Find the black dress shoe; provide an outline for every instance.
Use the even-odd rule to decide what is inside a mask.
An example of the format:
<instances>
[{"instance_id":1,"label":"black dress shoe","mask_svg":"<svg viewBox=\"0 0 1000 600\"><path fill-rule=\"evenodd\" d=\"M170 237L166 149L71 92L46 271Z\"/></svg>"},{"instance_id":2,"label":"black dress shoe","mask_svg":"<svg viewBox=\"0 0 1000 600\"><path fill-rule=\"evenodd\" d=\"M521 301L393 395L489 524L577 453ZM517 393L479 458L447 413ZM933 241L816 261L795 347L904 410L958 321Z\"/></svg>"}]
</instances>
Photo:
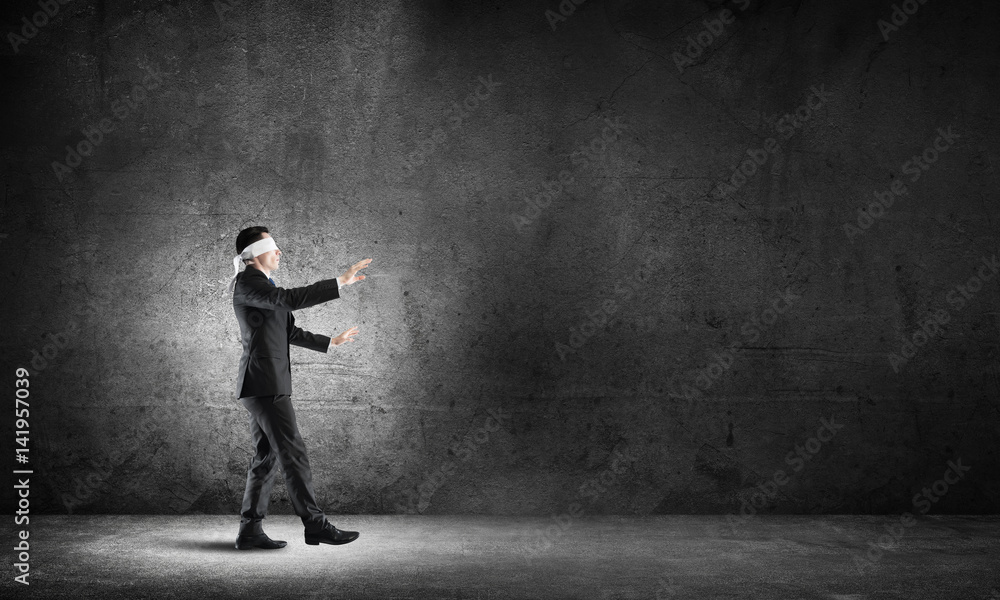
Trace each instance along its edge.
<instances>
[{"instance_id":1,"label":"black dress shoe","mask_svg":"<svg viewBox=\"0 0 1000 600\"><path fill-rule=\"evenodd\" d=\"M264 532L256 535L239 535L235 545L236 549L243 550L254 548L269 549L277 549L285 547L288 544L284 541L270 539Z\"/></svg>"},{"instance_id":2,"label":"black dress shoe","mask_svg":"<svg viewBox=\"0 0 1000 600\"><path fill-rule=\"evenodd\" d=\"M343 531L338 529L327 520L323 529L316 533L305 532L305 543L309 545L316 545L323 543L337 545L349 543L355 540L359 537L359 533L352 531Z\"/></svg>"}]
</instances>

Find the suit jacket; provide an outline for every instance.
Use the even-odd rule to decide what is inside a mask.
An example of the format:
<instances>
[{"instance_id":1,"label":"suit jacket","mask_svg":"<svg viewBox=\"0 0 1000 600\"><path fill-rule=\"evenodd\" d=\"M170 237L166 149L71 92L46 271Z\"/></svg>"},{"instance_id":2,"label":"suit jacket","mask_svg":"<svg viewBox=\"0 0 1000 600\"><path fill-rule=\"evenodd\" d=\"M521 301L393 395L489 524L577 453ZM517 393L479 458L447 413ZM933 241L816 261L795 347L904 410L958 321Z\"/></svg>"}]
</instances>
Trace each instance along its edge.
<instances>
[{"instance_id":1,"label":"suit jacket","mask_svg":"<svg viewBox=\"0 0 1000 600\"><path fill-rule=\"evenodd\" d=\"M329 336L313 334L295 326L292 311L307 308L339 297L338 279L322 280L307 286L289 289L273 286L263 272L250 265L237 276L233 297L233 306L240 328L243 351L240 361L236 387L237 397L292 394L289 343L325 353L329 349L331 340Z\"/></svg>"}]
</instances>

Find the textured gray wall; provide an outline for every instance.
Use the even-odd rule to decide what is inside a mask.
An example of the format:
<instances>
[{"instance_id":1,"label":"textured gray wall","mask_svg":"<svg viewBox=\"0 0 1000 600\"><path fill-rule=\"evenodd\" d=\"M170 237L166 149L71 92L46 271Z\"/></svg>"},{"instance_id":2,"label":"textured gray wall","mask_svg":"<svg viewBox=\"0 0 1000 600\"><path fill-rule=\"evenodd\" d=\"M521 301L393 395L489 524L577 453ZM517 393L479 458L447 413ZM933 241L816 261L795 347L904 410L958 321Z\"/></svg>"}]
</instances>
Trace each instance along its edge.
<instances>
[{"instance_id":1,"label":"textured gray wall","mask_svg":"<svg viewBox=\"0 0 1000 600\"><path fill-rule=\"evenodd\" d=\"M292 348L294 397L321 504L331 513L569 514L903 512L954 463L972 467L927 505L937 514L997 511L998 283L988 264L997 254L998 6L993 2L928 0L890 32L893 3L764 1L718 2L590 0L581 4L549 2L91 2L76 0L22 42L3 47L5 118L2 252L8 269L2 361L12 391L15 366L31 368L33 507L48 512L238 513L250 450L247 414L233 390L240 349L228 285L236 232L252 224L268 225L284 254L277 282L289 288L340 275L353 261L373 257L367 280L344 290L342 299L296 314L299 326L328 335L359 325L358 341L322 354ZM4 32L19 32L39 7L24 1L5 8ZM65 147L79 147L90 133L93 148L76 164ZM279 482L271 512L292 512ZM923 153L926 170L907 162Z\"/></svg>"}]
</instances>

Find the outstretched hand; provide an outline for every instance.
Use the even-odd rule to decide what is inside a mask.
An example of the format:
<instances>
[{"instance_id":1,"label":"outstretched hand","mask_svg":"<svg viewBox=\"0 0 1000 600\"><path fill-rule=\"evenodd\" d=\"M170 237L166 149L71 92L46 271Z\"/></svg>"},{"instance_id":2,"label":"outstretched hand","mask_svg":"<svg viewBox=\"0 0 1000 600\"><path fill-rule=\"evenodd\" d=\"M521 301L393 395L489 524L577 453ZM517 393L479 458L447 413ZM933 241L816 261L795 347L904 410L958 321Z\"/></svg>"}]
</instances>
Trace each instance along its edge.
<instances>
[{"instance_id":1,"label":"outstretched hand","mask_svg":"<svg viewBox=\"0 0 1000 600\"><path fill-rule=\"evenodd\" d=\"M357 335L358 331L358 327L353 327L348 330L331 339L331 346L338 346L348 341L352 342L356 340L351 336Z\"/></svg>"},{"instance_id":2,"label":"outstretched hand","mask_svg":"<svg viewBox=\"0 0 1000 600\"><path fill-rule=\"evenodd\" d=\"M357 273L360 269L366 268L371 263L372 259L368 258L357 263L351 267L342 275L338 279L341 285L350 285L358 281L364 280L366 276L362 275L358 276Z\"/></svg>"}]
</instances>

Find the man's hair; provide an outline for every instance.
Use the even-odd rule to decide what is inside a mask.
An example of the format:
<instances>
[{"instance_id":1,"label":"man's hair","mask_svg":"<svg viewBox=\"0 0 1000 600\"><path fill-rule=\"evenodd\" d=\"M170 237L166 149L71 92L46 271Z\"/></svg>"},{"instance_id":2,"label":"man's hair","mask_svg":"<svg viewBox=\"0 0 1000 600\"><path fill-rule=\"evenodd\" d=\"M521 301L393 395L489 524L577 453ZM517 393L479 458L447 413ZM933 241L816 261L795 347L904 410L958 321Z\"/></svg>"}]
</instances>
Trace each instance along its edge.
<instances>
[{"instance_id":1,"label":"man's hair","mask_svg":"<svg viewBox=\"0 0 1000 600\"><path fill-rule=\"evenodd\" d=\"M241 231L236 238L236 246L237 254L241 254L246 247L255 242L263 239L263 233L269 233L268 228L264 226L252 226Z\"/></svg>"}]
</instances>

